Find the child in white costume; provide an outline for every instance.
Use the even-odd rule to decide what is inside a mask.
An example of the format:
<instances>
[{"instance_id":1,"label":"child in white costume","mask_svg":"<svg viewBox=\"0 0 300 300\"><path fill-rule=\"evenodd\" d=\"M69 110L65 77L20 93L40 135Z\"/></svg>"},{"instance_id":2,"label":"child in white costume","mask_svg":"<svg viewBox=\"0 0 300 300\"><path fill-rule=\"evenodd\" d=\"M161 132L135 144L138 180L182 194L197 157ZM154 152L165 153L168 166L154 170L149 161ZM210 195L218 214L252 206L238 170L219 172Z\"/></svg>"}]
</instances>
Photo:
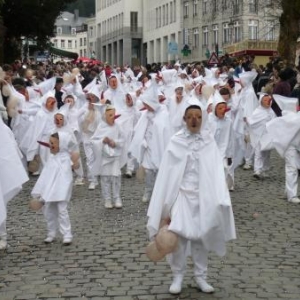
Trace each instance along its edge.
<instances>
[{"instance_id":1,"label":"child in white costume","mask_svg":"<svg viewBox=\"0 0 300 300\"><path fill-rule=\"evenodd\" d=\"M63 237L63 245L69 245L72 241L71 226L68 211L68 203L71 199L73 182L71 153L72 143L70 134L66 132L59 132L51 135L50 140L50 150L51 154L31 193L34 198L39 198L44 204L43 211L47 224L47 236L44 242L49 243L53 242L56 237L58 228Z\"/></svg>"},{"instance_id":2,"label":"child in white costume","mask_svg":"<svg viewBox=\"0 0 300 300\"><path fill-rule=\"evenodd\" d=\"M124 149L124 135L119 125L115 121L115 108L109 104L104 104L100 109L104 111L103 121L100 123L91 140L93 148L95 159L93 166L93 173L95 176L100 175L101 188L102 192L102 196L105 202L105 208L110 209L114 207L118 208L122 208L122 200L120 195L121 183L121 168L125 165L127 152Z\"/></svg>"},{"instance_id":3,"label":"child in white costume","mask_svg":"<svg viewBox=\"0 0 300 300\"><path fill-rule=\"evenodd\" d=\"M267 94L260 94L259 102L259 106L255 109L251 117L248 118L250 137L251 144L254 149L254 178L261 179L266 176L266 172L270 169L270 150L264 151L261 150L261 141L263 137L266 133L266 123L276 117L276 116L271 107L272 102L272 98Z\"/></svg>"},{"instance_id":4,"label":"child in white costume","mask_svg":"<svg viewBox=\"0 0 300 300\"><path fill-rule=\"evenodd\" d=\"M213 98L212 108L212 112L213 113L209 114L208 120L209 128L216 142L221 154L225 171L227 184L229 189L233 191L234 183L234 172L229 173L229 169L232 164L234 146L233 141L233 137L232 122L230 118L227 114L228 108L226 102L220 94L216 91L212 98Z\"/></svg>"},{"instance_id":5,"label":"child in white costume","mask_svg":"<svg viewBox=\"0 0 300 300\"><path fill-rule=\"evenodd\" d=\"M169 261L173 274L173 281L169 291L173 294L181 293L182 283L186 267L186 255L191 255L194 262L194 270L196 282L202 291L208 293L214 292L214 288L206 282L206 277L209 251L213 251L222 257L226 252L226 242L236 238L234 220L229 193L226 185L223 167L223 161L215 141L205 125L206 113L199 105L191 105L186 109L184 117L187 126L173 136L164 154L158 174L147 214L148 218L147 228L152 240L158 232L161 220L169 219L169 229L178 235L179 243L176 251L170 254Z\"/></svg>"},{"instance_id":6,"label":"child in white costume","mask_svg":"<svg viewBox=\"0 0 300 300\"><path fill-rule=\"evenodd\" d=\"M7 204L22 188L22 184L29 180L26 172L21 161L21 154L18 148L13 134L10 129L6 126L0 117L0 137L1 141L0 154L0 250L6 249L7 245L6 220L7 214L6 210Z\"/></svg>"},{"instance_id":7,"label":"child in white costume","mask_svg":"<svg viewBox=\"0 0 300 300\"><path fill-rule=\"evenodd\" d=\"M141 116L134 129L134 133L132 141L128 151L130 156L136 158L138 163L145 169L145 189L142 201L147 202L150 200L157 172L159 168L162 156L171 136L171 128L169 118L169 114L166 108L158 102L158 92L153 84L140 96L140 100L144 103L146 110L142 112Z\"/></svg>"}]
</instances>

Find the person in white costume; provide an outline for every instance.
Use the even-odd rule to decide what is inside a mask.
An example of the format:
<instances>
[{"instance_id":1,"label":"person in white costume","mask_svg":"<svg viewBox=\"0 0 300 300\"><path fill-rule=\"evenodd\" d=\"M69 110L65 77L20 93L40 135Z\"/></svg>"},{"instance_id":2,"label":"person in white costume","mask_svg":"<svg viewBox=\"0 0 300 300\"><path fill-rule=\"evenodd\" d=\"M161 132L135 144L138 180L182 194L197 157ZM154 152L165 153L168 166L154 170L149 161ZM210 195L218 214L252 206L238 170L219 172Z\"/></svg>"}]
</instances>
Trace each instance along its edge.
<instances>
[{"instance_id":1,"label":"person in white costume","mask_svg":"<svg viewBox=\"0 0 300 300\"><path fill-rule=\"evenodd\" d=\"M300 169L300 114L297 110L298 102L298 98L291 98L278 95L272 95L276 102L282 110L282 117L274 118L266 124L266 131L271 141L271 147L269 147L269 143L263 143L262 148L264 150L269 150L275 148L281 157L285 159L285 191L288 202L298 204L300 200L298 196L298 169Z\"/></svg>"},{"instance_id":2,"label":"person in white costume","mask_svg":"<svg viewBox=\"0 0 300 300\"><path fill-rule=\"evenodd\" d=\"M187 102L189 98L186 94L184 90L184 86L180 83L182 82L177 82L174 86L174 92L175 90L174 96L170 97L169 101L167 105L169 112L172 131L172 135L178 131L182 128L183 128L184 122L182 118L182 116L187 106Z\"/></svg>"},{"instance_id":3,"label":"person in white costume","mask_svg":"<svg viewBox=\"0 0 300 300\"><path fill-rule=\"evenodd\" d=\"M92 87L87 94L87 99L86 103L78 112L78 117L81 133L84 150L86 156L87 174L87 178L89 182L88 190L94 190L97 184L98 186L98 181L97 177L93 175L92 170L94 159L93 151L92 147L91 138L96 130L98 126L101 121L101 116L100 112L93 103L100 103L98 87Z\"/></svg>"},{"instance_id":4,"label":"person in white costume","mask_svg":"<svg viewBox=\"0 0 300 300\"><path fill-rule=\"evenodd\" d=\"M216 91L213 96L212 111L209 115L208 120L209 128L217 144L223 159L223 164L226 176L226 180L228 185L229 190L233 191L234 187L234 179L233 172L229 173L229 169L232 164L234 147L233 140L233 135L232 122L229 115L227 115L228 108L226 102L220 94Z\"/></svg>"},{"instance_id":5,"label":"person in white costume","mask_svg":"<svg viewBox=\"0 0 300 300\"><path fill-rule=\"evenodd\" d=\"M125 165L127 156L127 151L124 151L124 141L125 143L124 135L119 125L115 122L116 114L115 116L116 111L113 105L105 104L99 108L104 111L103 120L98 127L91 139L93 146L94 155L95 159L92 170L93 174L96 176L100 175L100 179L102 195L105 202L104 207L110 209L114 207L119 208L123 206L120 194L121 184L121 168Z\"/></svg>"},{"instance_id":6,"label":"person in white costume","mask_svg":"<svg viewBox=\"0 0 300 300\"><path fill-rule=\"evenodd\" d=\"M141 116L134 129L134 133L133 138L128 150L129 156L136 158L138 164L145 169L145 189L142 201L147 202L150 200L157 172L158 171L163 153L169 141L171 134L171 129L168 112L158 100L158 93L156 87L152 84L140 97L141 100L146 108L141 114Z\"/></svg>"},{"instance_id":7,"label":"person in white costume","mask_svg":"<svg viewBox=\"0 0 300 300\"><path fill-rule=\"evenodd\" d=\"M266 133L266 123L276 117L274 112L271 107L272 99L270 95L262 93L259 99L259 105L254 111L251 117L248 118L249 129L250 137L251 144L254 149L254 174L253 176L257 179L262 179L267 176L266 172L270 169L270 150L264 151L261 150L261 145L260 143Z\"/></svg>"},{"instance_id":8,"label":"person in white costume","mask_svg":"<svg viewBox=\"0 0 300 300\"><path fill-rule=\"evenodd\" d=\"M7 246L7 234L6 229L7 209L7 203L21 191L22 186L25 182L29 180L27 174L21 161L21 153L18 148L12 132L3 122L2 118L0 118L0 136L1 140L0 155L0 250L4 250Z\"/></svg>"},{"instance_id":9,"label":"person in white costume","mask_svg":"<svg viewBox=\"0 0 300 300\"><path fill-rule=\"evenodd\" d=\"M249 71L239 74L240 82L242 86L242 91L241 89L240 96L241 106L243 110L244 128L244 133L246 145L245 150L245 163L243 167L244 170L248 170L251 169L253 164L254 150L251 144L249 134L249 125L247 121L252 115L254 111L258 105L258 100L253 87L252 83L257 76L257 73L254 71Z\"/></svg>"},{"instance_id":10,"label":"person in white costume","mask_svg":"<svg viewBox=\"0 0 300 300\"><path fill-rule=\"evenodd\" d=\"M70 155L75 155L71 151L72 147L71 134L62 131L57 133L52 134L49 141L51 154L38 179L31 193L32 197L45 203L43 207L43 211L47 224L47 236L44 242L47 243L52 243L56 237L58 228L63 237L63 244L67 245L71 244L73 236L72 236L70 219L68 212L68 202L70 201L72 194L73 179L72 168L73 163Z\"/></svg>"},{"instance_id":11,"label":"person in white costume","mask_svg":"<svg viewBox=\"0 0 300 300\"><path fill-rule=\"evenodd\" d=\"M230 197L224 176L223 161L215 141L211 134L205 125L206 117L205 109L200 108L199 104L193 104L187 107L184 116L186 127L173 136L163 156L147 214L148 218L147 228L151 239L155 238L160 226L161 220L168 220L169 225L168 229L178 234L178 243L177 250L169 255L168 259L173 275L173 281L168 292L177 294L181 292L186 265L186 257L191 254L194 264L195 279L199 288L206 293L214 293L214 288L206 282L208 259L208 252L213 251L222 257L226 252L226 242L236 238L234 220Z\"/></svg>"},{"instance_id":12,"label":"person in white costume","mask_svg":"<svg viewBox=\"0 0 300 300\"><path fill-rule=\"evenodd\" d=\"M41 169L46 163L50 153L49 148L40 146L37 141L47 142L50 136L51 130L53 126L54 115L57 109L55 96L53 92L47 92L42 99L42 106L35 116L28 129L21 139L19 144L21 151L25 154L27 161L32 161L36 155L40 155L41 163L40 170L35 174L37 175L40 173Z\"/></svg>"}]
</instances>

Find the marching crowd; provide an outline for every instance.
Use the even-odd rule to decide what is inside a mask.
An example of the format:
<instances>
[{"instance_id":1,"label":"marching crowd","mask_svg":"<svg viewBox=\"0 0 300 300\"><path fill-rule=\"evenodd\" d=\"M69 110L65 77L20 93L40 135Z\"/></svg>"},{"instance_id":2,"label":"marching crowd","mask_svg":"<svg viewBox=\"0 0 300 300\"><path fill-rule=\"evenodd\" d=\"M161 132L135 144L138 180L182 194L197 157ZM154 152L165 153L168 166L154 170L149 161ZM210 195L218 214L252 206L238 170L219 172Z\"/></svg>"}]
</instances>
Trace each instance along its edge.
<instances>
[{"instance_id":1,"label":"marching crowd","mask_svg":"<svg viewBox=\"0 0 300 300\"><path fill-rule=\"evenodd\" d=\"M18 60L12 65L3 65L0 71L1 92L0 97L0 134L2 142L0 149L0 249L7 248L6 219L6 205L21 189L29 175L38 177L31 193L36 205L42 209L47 225L46 243L52 243L60 231L64 245L69 245L73 238L67 204L71 199L73 186L87 184L87 190L97 189L100 182L103 204L106 209L122 208L123 204L120 192L122 171L126 177L131 178L137 170L144 171L145 188L140 200L149 204L147 226L151 240L155 239L163 220L170 230L178 235L177 249L168 255L174 278L169 292L175 294L180 293L185 269L186 256L191 255L194 261L196 282L203 292L210 293L215 290L206 280L208 252L213 251L220 255L226 254L225 242L236 238L230 194L235 189L234 170L241 165L245 171L253 169L253 175L258 181L266 178L270 165L270 150L275 149L285 160L286 183L285 187L287 200L292 203L300 203L297 193L298 170L300 166L300 118L298 112L298 99L300 87L300 77L294 69L270 60L266 67L258 66L248 56L234 63L227 59L222 66L209 68L200 63L185 65L177 62L173 65L156 65L132 69L128 66L115 67L65 63L53 65L41 63L23 68Z\"/></svg>"}]
</instances>

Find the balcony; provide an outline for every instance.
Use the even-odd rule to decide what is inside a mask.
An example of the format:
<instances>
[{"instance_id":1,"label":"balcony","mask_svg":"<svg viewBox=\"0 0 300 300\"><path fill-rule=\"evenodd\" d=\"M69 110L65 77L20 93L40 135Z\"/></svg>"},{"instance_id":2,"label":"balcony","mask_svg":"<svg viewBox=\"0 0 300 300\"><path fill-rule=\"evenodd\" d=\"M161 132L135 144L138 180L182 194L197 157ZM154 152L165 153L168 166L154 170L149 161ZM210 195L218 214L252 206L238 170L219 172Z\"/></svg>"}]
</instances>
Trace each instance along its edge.
<instances>
[{"instance_id":1,"label":"balcony","mask_svg":"<svg viewBox=\"0 0 300 300\"><path fill-rule=\"evenodd\" d=\"M244 40L244 41L237 43L229 45L224 45L223 48L223 52L225 53L232 54L235 56L247 54L264 55L271 55L275 52L277 52L278 42L279 41L272 41L252 40Z\"/></svg>"}]
</instances>

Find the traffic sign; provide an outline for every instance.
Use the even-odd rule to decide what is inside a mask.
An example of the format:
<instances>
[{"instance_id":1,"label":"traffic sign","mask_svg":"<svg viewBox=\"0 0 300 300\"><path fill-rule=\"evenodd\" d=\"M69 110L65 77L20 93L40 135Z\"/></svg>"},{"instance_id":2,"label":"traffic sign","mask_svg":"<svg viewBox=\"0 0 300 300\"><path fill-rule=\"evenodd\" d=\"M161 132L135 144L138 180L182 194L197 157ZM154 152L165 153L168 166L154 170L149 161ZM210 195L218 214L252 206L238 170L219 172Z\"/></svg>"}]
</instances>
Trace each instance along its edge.
<instances>
[{"instance_id":1,"label":"traffic sign","mask_svg":"<svg viewBox=\"0 0 300 300\"><path fill-rule=\"evenodd\" d=\"M216 53L214 52L213 52L210 57L207 63L209 64L207 65L215 65L220 63L219 59Z\"/></svg>"}]
</instances>

